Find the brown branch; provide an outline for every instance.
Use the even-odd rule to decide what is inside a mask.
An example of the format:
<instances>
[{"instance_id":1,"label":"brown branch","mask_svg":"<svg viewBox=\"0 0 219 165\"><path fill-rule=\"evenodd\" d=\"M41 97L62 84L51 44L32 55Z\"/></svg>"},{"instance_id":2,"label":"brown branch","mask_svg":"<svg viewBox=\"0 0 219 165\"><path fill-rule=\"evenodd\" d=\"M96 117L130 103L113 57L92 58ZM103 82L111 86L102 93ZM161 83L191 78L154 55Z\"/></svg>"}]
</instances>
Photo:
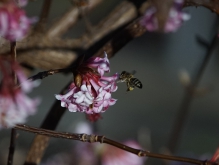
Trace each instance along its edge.
<instances>
[{"instance_id":1,"label":"brown branch","mask_svg":"<svg viewBox=\"0 0 219 165\"><path fill-rule=\"evenodd\" d=\"M51 38L58 37L62 35L72 26L76 23L79 17L79 8L74 6L71 9L65 13L60 19L53 24L47 32L47 37ZM99 4L103 0L92 0L91 2L90 0L88 6L86 6L87 11L90 11Z\"/></svg>"},{"instance_id":2,"label":"brown branch","mask_svg":"<svg viewBox=\"0 0 219 165\"><path fill-rule=\"evenodd\" d=\"M45 25L47 21L49 14L50 8L52 1L53 0L44 0L43 6L41 12L40 16L39 21L35 27L34 31L35 30L37 32L43 32L45 29L44 30L45 26Z\"/></svg>"},{"instance_id":3,"label":"brown branch","mask_svg":"<svg viewBox=\"0 0 219 165\"><path fill-rule=\"evenodd\" d=\"M8 160L7 165L12 165L13 163L13 159L15 148L16 140L17 132L16 134L16 129L12 128L11 131L10 145L9 149Z\"/></svg>"},{"instance_id":4,"label":"brown branch","mask_svg":"<svg viewBox=\"0 0 219 165\"><path fill-rule=\"evenodd\" d=\"M135 6L131 3L127 1L124 1L118 5L117 6L116 8L111 11L106 18L103 19L98 25L94 26L93 25L93 29L92 34L88 33L86 33L81 37L83 42L83 48L86 49L102 38L106 35L115 30L123 25L124 25L131 21L135 18L137 17L137 10Z\"/></svg>"},{"instance_id":5,"label":"brown branch","mask_svg":"<svg viewBox=\"0 0 219 165\"><path fill-rule=\"evenodd\" d=\"M131 23L125 28L123 29L108 42L101 48L98 51L94 56L98 56L99 57L103 56L103 54L102 52L106 51L108 55L109 59L110 58L118 51L122 48L128 43L135 38L140 36L144 34L146 31L146 30L139 22L141 18L138 18Z\"/></svg>"},{"instance_id":6,"label":"brown branch","mask_svg":"<svg viewBox=\"0 0 219 165\"><path fill-rule=\"evenodd\" d=\"M45 37L45 35L35 35L20 42L18 42L18 48L17 50L19 55L18 57L18 61L29 65L34 67L48 70L55 67L58 68L63 68L67 67L76 59L77 55L72 49L77 48L88 49L92 45L114 30L129 22L135 18L137 14L137 10L133 4L127 1L124 1L117 7L102 21L98 25L94 26L92 34L86 33L77 39L71 39L49 38ZM7 54L8 49L5 45L0 51L2 53ZM35 61L34 63L31 61Z\"/></svg>"},{"instance_id":7,"label":"brown branch","mask_svg":"<svg viewBox=\"0 0 219 165\"><path fill-rule=\"evenodd\" d=\"M207 8L211 10L211 11L217 13L215 14L219 14L219 1L217 0L185 0L185 7L189 6L193 6L197 7L198 6L202 6Z\"/></svg>"},{"instance_id":8,"label":"brown branch","mask_svg":"<svg viewBox=\"0 0 219 165\"><path fill-rule=\"evenodd\" d=\"M19 54L18 60L19 62L24 63L25 63L36 68L41 68L47 70L54 68L64 68L68 67L71 63L77 59L77 55L75 52L68 50L70 51L57 50L53 50L47 49L49 50L36 50L31 52L31 51L26 52L20 55Z\"/></svg>"},{"instance_id":9,"label":"brown branch","mask_svg":"<svg viewBox=\"0 0 219 165\"><path fill-rule=\"evenodd\" d=\"M14 149L15 151L16 138L17 134L15 129L13 128L12 127L11 132L10 144L9 149L8 160L7 165L12 165L13 163ZM16 42L11 42L11 55L13 60L16 61L16 56L17 58L16 51ZM14 81L15 85L17 82L17 77L15 73L13 73Z\"/></svg>"},{"instance_id":10,"label":"brown branch","mask_svg":"<svg viewBox=\"0 0 219 165\"><path fill-rule=\"evenodd\" d=\"M156 17L158 21L159 30L162 32L165 26L167 20L169 16L169 12L171 7L172 7L173 3L173 0L161 0L163 1L157 0L150 0L152 1L152 5L155 6L156 6L157 11L156 13Z\"/></svg>"},{"instance_id":11,"label":"brown branch","mask_svg":"<svg viewBox=\"0 0 219 165\"><path fill-rule=\"evenodd\" d=\"M24 165L30 165L39 164L43 156L45 150L48 145L49 141L49 137L48 137L41 135L37 135L34 139L28 152ZM41 124L41 128L50 129L50 130L54 130L58 124L62 116L66 110L66 108L61 107L60 102L59 100L56 100L50 109L49 112L44 120L42 126ZM63 93L68 89L71 82L69 82L62 90L60 93L62 94Z\"/></svg>"},{"instance_id":12,"label":"brown branch","mask_svg":"<svg viewBox=\"0 0 219 165\"><path fill-rule=\"evenodd\" d=\"M105 143L121 149L128 152L132 153L140 157L149 157L161 159L171 160L175 161L186 162L199 165L216 165L216 163L213 163L209 161L203 161L195 159L188 158L182 157L172 156L160 154L152 153L148 151L141 150L130 147L118 142L112 140L107 138L104 136L93 135L83 134L68 133L60 132L32 127L25 125L17 125L13 128L17 129L33 133L45 136L57 138L62 138L72 140L77 140L83 142L87 142L92 143L96 142Z\"/></svg>"}]
</instances>

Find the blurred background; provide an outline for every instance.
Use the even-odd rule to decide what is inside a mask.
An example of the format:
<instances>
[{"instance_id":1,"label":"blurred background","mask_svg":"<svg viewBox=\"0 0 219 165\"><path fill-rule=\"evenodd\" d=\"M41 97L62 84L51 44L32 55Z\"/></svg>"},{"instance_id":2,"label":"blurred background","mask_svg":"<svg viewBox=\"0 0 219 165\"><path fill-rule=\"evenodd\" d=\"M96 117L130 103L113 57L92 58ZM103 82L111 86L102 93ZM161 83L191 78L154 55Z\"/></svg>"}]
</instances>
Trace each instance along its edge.
<instances>
[{"instance_id":1,"label":"blurred background","mask_svg":"<svg viewBox=\"0 0 219 165\"><path fill-rule=\"evenodd\" d=\"M114 140L121 142L128 139L133 139L138 140L139 132L146 132L145 141L142 142L145 149L154 152L161 152L164 147L166 147L174 124L174 120L181 105L185 90L179 80L179 74L181 70L186 70L193 80L203 60L207 50L198 43L196 37L199 36L210 43L214 35L217 31L217 15L206 8L200 7L196 8L192 7L188 7L184 9L191 15L191 19L183 24L183 25L177 32L166 34L146 32L143 36L136 38L124 47L114 57L110 59L111 75L117 72L120 73L124 70L129 72L136 71L135 76L143 83L143 89L136 89L127 93L125 83L118 84L119 87L112 97L118 99L117 103L102 114L103 118L95 123L99 135L103 135ZM184 125L176 155L181 156L191 153L198 156L206 154L213 154L219 143L219 105L218 101L219 95L219 63L218 50L215 50L209 62L198 87L209 87L210 91L206 95L194 98L189 109L189 115ZM43 79L40 86L31 93L31 97L40 97L42 101L35 116L31 116L26 124L29 125L39 127L44 119L55 99L54 94L58 94L63 87L73 78L73 75L56 74ZM14 165L21 165L24 161L25 156L35 134L19 131L19 136L16 146ZM84 113L73 113L66 111L58 126L57 131L68 132L74 132L75 126L79 121L86 121ZM95 24L110 12L121 1L115 0L105 1L95 8L89 15L89 19L93 25ZM59 152L67 152L72 149L72 141L52 138L43 160ZM54 21L72 5L69 0L61 1L53 0L50 16L50 22ZM7 159L8 149L10 137L10 130L1 130L0 135L0 164L4 164ZM80 36L86 28L82 19L66 34L65 38L72 38ZM28 16L38 16L42 5L42 1L30 1L26 8ZM33 75L43 70L35 70L32 74Z\"/></svg>"}]
</instances>

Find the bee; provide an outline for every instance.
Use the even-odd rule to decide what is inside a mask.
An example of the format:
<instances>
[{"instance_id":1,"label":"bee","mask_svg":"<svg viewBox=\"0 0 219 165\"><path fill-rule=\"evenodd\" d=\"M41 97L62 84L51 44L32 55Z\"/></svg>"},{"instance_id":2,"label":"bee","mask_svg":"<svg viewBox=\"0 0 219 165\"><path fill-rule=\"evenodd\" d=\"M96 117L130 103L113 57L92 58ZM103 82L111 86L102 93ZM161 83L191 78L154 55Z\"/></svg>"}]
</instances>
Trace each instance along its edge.
<instances>
[{"instance_id":1,"label":"bee","mask_svg":"<svg viewBox=\"0 0 219 165\"><path fill-rule=\"evenodd\" d=\"M141 82L141 81L136 78L134 78L134 73L132 74L128 72L124 71L120 74L118 82L126 82L128 88L127 91L131 91L136 87L140 88L140 90L143 86Z\"/></svg>"}]
</instances>

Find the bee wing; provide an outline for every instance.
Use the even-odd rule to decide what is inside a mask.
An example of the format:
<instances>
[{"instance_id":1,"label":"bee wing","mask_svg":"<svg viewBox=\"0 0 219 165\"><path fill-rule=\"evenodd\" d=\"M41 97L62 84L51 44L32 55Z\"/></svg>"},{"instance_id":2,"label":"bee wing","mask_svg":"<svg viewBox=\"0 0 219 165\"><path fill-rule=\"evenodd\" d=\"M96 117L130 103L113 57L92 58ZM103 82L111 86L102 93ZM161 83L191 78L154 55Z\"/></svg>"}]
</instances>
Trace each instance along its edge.
<instances>
[{"instance_id":1,"label":"bee wing","mask_svg":"<svg viewBox=\"0 0 219 165\"><path fill-rule=\"evenodd\" d=\"M120 83L124 83L126 81L122 79L119 79L115 82Z\"/></svg>"},{"instance_id":2,"label":"bee wing","mask_svg":"<svg viewBox=\"0 0 219 165\"><path fill-rule=\"evenodd\" d=\"M131 74L134 75L138 72L136 70L132 70Z\"/></svg>"}]
</instances>

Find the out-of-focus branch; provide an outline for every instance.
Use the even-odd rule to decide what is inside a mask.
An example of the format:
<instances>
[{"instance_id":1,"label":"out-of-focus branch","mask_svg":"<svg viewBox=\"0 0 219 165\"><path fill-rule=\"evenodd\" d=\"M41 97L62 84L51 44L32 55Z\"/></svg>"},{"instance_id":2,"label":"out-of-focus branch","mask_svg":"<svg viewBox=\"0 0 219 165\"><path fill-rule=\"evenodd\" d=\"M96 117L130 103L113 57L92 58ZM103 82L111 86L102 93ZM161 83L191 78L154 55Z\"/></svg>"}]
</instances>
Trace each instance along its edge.
<instances>
[{"instance_id":1,"label":"out-of-focus branch","mask_svg":"<svg viewBox=\"0 0 219 165\"><path fill-rule=\"evenodd\" d=\"M18 61L30 65L30 66L45 69L50 69L55 67L58 68L64 68L68 66L76 59L77 55L72 49L77 48L86 49L105 36L122 25L126 24L135 18L137 14L137 10L133 4L127 1L124 1L117 7L102 21L98 25L94 26L92 35L92 37L90 33L86 33L81 37L77 39L70 39L52 38L48 38L44 35L38 34L40 35L35 35L22 41L18 43L18 47L17 51L19 55L18 57ZM2 55L2 53L8 54L8 50L5 45L0 51Z\"/></svg>"},{"instance_id":2,"label":"out-of-focus branch","mask_svg":"<svg viewBox=\"0 0 219 165\"><path fill-rule=\"evenodd\" d=\"M110 11L112 12L96 26L93 27L93 29L92 34L88 33L86 33L81 37L83 42L82 45L84 49L86 49L102 38L107 34L115 30L119 27L126 24L138 16L137 15L138 12L135 6L131 3L127 1L124 1L118 5L117 6L114 10Z\"/></svg>"},{"instance_id":3,"label":"out-of-focus branch","mask_svg":"<svg viewBox=\"0 0 219 165\"><path fill-rule=\"evenodd\" d=\"M142 35L146 32L146 29L139 23L140 18L137 18L136 20L131 23L125 28L123 29L101 48L98 51L94 56L96 56L100 57L104 54L102 52L106 51L108 55L109 59L110 58L118 51L122 48L133 39Z\"/></svg>"},{"instance_id":4,"label":"out-of-focus branch","mask_svg":"<svg viewBox=\"0 0 219 165\"><path fill-rule=\"evenodd\" d=\"M152 153L148 151L141 150L130 147L118 142L114 141L103 136L94 135L82 134L66 133L54 131L32 127L25 125L17 125L13 128L17 129L30 132L41 135L46 136L58 138L62 138L72 140L77 140L83 142L87 142L92 143L96 142L105 143L121 149L128 152L132 153L140 157L150 157L154 158L170 160L177 161L186 162L199 165L217 165L217 163L209 162L211 161L203 161L195 159L188 158L182 157L172 156L160 154Z\"/></svg>"},{"instance_id":5,"label":"out-of-focus branch","mask_svg":"<svg viewBox=\"0 0 219 165\"><path fill-rule=\"evenodd\" d=\"M172 132L171 132L168 144L168 149L173 153L175 152L178 146L178 142L180 138L182 132L183 126L188 116L189 112L189 108L191 104L194 97L193 96L195 95L193 95L196 91L198 85L205 70L210 59L212 54L213 54L214 49L218 42L218 36L216 35L211 42L206 54L194 80L189 87L189 90L186 90L185 93L181 106L174 122Z\"/></svg>"},{"instance_id":6,"label":"out-of-focus branch","mask_svg":"<svg viewBox=\"0 0 219 165\"><path fill-rule=\"evenodd\" d=\"M35 28L34 30L38 32L41 31L43 32L45 29L44 30L45 26L45 25L47 21L49 14L50 8L52 1L53 0L44 0L43 6L41 12L40 16L39 21L35 27Z\"/></svg>"},{"instance_id":7,"label":"out-of-focus branch","mask_svg":"<svg viewBox=\"0 0 219 165\"><path fill-rule=\"evenodd\" d=\"M16 138L17 134L15 129L13 127L11 130L10 144L9 149L8 160L7 165L12 165L13 163L14 149L15 151ZM11 42L11 55L13 60L16 61L17 54L16 53L16 42ZM15 73L13 73L14 81L15 85L17 82L17 77Z\"/></svg>"},{"instance_id":8,"label":"out-of-focus branch","mask_svg":"<svg viewBox=\"0 0 219 165\"><path fill-rule=\"evenodd\" d=\"M9 149L8 160L7 165L13 165L13 158L15 149L16 137L17 136L16 129L12 128L11 131L10 145Z\"/></svg>"},{"instance_id":9,"label":"out-of-focus branch","mask_svg":"<svg viewBox=\"0 0 219 165\"><path fill-rule=\"evenodd\" d=\"M160 30L162 31L162 29L164 29L166 22L167 18L168 20L169 14L170 8L171 8L173 4L173 0L161 0L163 1L157 0L151 0L153 6L156 6L157 11L156 13L156 17L158 21L158 25Z\"/></svg>"},{"instance_id":10,"label":"out-of-focus branch","mask_svg":"<svg viewBox=\"0 0 219 165\"><path fill-rule=\"evenodd\" d=\"M76 23L80 14L79 9L79 7L74 6L68 11L58 20L51 26L46 35L50 38L58 37L64 34L70 27ZM89 1L89 4L82 8L86 8L87 11L90 11L95 7L103 1L101 0L93 0Z\"/></svg>"},{"instance_id":11,"label":"out-of-focus branch","mask_svg":"<svg viewBox=\"0 0 219 165\"><path fill-rule=\"evenodd\" d=\"M198 6L202 6L207 8L211 10L211 11L217 13L215 14L219 14L219 1L217 0L185 0L185 7L189 6L193 6L197 7Z\"/></svg>"},{"instance_id":12,"label":"out-of-focus branch","mask_svg":"<svg viewBox=\"0 0 219 165\"><path fill-rule=\"evenodd\" d=\"M35 68L40 68L48 70L54 68L65 68L71 64L72 62L72 61L76 60L77 56L77 54L76 53L72 51L53 50L47 49L49 50L37 50L30 52L26 52L20 55L19 56L19 62L25 63ZM33 62L31 64L31 61L35 61Z\"/></svg>"},{"instance_id":13,"label":"out-of-focus branch","mask_svg":"<svg viewBox=\"0 0 219 165\"><path fill-rule=\"evenodd\" d=\"M26 158L24 165L36 165L40 163L44 153L48 145L50 137L42 135L36 135L31 145ZM65 108L61 107L60 102L61 101L56 100L50 109L48 113L41 126L41 128L50 129L50 130L54 130L58 124L62 116L66 110ZM69 82L62 90L60 93L62 94L63 93L67 90L71 82Z\"/></svg>"}]
</instances>

